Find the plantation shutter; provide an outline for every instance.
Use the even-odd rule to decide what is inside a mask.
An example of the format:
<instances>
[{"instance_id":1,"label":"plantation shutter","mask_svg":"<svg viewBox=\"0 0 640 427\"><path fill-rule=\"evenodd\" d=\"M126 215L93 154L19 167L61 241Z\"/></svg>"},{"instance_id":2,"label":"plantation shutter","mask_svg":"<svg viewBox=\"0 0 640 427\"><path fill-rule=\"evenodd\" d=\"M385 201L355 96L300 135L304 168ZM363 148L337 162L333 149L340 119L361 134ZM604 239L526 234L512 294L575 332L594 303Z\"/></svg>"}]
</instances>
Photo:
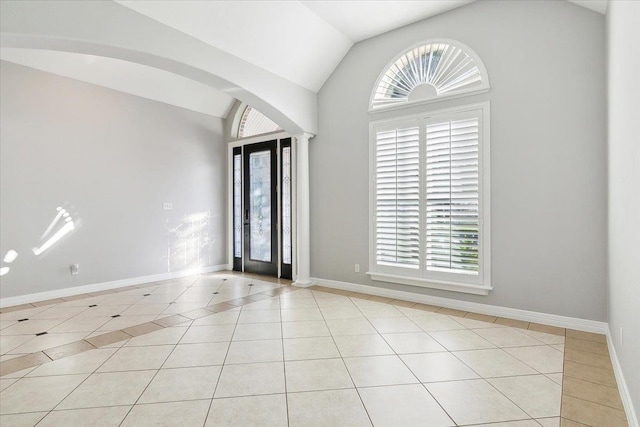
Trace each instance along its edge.
<instances>
[{"instance_id":1,"label":"plantation shutter","mask_svg":"<svg viewBox=\"0 0 640 427\"><path fill-rule=\"evenodd\" d=\"M376 262L381 265L416 269L420 269L420 127L416 126L380 131L376 132L375 195L375 216Z\"/></svg>"},{"instance_id":2,"label":"plantation shutter","mask_svg":"<svg viewBox=\"0 0 640 427\"><path fill-rule=\"evenodd\" d=\"M454 120L437 120L426 125L426 270L433 271L478 275L479 237L480 218L479 211L479 111L470 116Z\"/></svg>"}]
</instances>

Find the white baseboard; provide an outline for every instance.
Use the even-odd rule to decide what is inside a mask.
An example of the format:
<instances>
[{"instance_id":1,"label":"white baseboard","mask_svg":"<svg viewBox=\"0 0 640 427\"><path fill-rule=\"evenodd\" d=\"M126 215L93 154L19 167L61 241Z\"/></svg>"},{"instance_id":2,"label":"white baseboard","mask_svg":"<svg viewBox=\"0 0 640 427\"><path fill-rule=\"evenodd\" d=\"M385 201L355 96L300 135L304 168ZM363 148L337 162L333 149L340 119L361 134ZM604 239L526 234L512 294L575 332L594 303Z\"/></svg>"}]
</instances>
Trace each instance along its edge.
<instances>
[{"instance_id":1,"label":"white baseboard","mask_svg":"<svg viewBox=\"0 0 640 427\"><path fill-rule=\"evenodd\" d=\"M537 312L458 300L454 299L438 297L378 287L318 278L310 278L316 285L397 299L461 310L471 312L525 321L595 333L606 334L608 329L608 324L604 322L569 317Z\"/></svg>"},{"instance_id":2,"label":"white baseboard","mask_svg":"<svg viewBox=\"0 0 640 427\"><path fill-rule=\"evenodd\" d=\"M230 269L228 264L218 265L191 269L174 272L143 276L86 285L72 287L49 291L4 298L0 298L0 308L36 302L88 293L120 288L129 286L179 278L203 273L207 273L226 270Z\"/></svg>"},{"instance_id":3,"label":"white baseboard","mask_svg":"<svg viewBox=\"0 0 640 427\"><path fill-rule=\"evenodd\" d=\"M626 414L629 427L640 427L637 415L634 409L632 400L617 355L610 330L610 329L607 325L607 342L616 380L623 405Z\"/></svg>"}]
</instances>

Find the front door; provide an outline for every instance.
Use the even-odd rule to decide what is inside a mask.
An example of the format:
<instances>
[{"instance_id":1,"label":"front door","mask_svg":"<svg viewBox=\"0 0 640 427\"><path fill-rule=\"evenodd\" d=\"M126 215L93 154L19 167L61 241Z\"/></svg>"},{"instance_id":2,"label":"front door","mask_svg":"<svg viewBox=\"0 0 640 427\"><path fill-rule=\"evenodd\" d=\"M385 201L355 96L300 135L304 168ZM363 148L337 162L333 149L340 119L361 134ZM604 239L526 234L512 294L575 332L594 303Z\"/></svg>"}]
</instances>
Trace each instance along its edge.
<instances>
[{"instance_id":1,"label":"front door","mask_svg":"<svg viewBox=\"0 0 640 427\"><path fill-rule=\"evenodd\" d=\"M277 202L276 184L277 180L277 158L276 154L277 140L244 146L244 208L243 219L244 247L244 272L277 276L278 272L278 257Z\"/></svg>"}]
</instances>

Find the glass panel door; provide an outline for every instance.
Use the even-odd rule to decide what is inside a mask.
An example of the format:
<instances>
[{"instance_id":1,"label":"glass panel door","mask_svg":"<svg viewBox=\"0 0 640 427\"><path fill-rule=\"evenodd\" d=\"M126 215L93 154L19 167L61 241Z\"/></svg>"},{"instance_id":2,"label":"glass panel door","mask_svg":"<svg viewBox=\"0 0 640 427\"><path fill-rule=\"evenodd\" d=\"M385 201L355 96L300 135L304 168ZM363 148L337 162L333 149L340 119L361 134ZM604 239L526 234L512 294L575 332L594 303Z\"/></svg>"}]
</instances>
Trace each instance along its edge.
<instances>
[{"instance_id":1,"label":"glass panel door","mask_svg":"<svg viewBox=\"0 0 640 427\"><path fill-rule=\"evenodd\" d=\"M281 278L292 279L292 155L291 138L281 140L281 201L281 249L282 253L281 266Z\"/></svg>"},{"instance_id":2,"label":"glass panel door","mask_svg":"<svg viewBox=\"0 0 640 427\"><path fill-rule=\"evenodd\" d=\"M277 252L278 247L277 226L277 207L276 182L277 165L276 161L276 141L267 142L244 146L244 271L259 274L277 275Z\"/></svg>"}]
</instances>

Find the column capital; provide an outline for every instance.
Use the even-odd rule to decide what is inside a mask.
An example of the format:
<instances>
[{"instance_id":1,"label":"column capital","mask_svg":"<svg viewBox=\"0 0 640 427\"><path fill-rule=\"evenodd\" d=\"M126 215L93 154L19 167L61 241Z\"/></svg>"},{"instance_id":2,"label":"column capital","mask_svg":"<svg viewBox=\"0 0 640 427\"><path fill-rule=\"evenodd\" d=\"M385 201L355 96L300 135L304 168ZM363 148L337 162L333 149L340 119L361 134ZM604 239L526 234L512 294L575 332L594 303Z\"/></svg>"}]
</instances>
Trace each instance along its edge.
<instances>
[{"instance_id":1,"label":"column capital","mask_svg":"<svg viewBox=\"0 0 640 427\"><path fill-rule=\"evenodd\" d=\"M292 136L296 139L296 142L301 142L303 139L306 143L307 142L316 135L308 133L307 133L299 133L301 134L296 134Z\"/></svg>"}]
</instances>

